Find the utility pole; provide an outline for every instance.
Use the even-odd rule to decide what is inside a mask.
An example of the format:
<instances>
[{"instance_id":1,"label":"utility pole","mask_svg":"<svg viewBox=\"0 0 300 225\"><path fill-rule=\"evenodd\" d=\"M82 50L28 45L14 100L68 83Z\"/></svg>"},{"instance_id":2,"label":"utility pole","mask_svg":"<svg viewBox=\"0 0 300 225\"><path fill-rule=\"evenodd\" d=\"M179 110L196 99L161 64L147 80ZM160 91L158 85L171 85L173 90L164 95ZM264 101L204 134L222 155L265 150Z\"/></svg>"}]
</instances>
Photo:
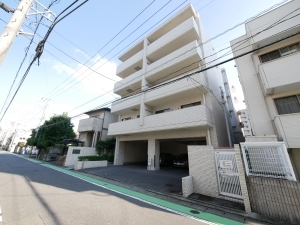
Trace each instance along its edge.
<instances>
[{"instance_id":1,"label":"utility pole","mask_svg":"<svg viewBox=\"0 0 300 225\"><path fill-rule=\"evenodd\" d=\"M8 51L16 36L20 30L20 28L30 9L34 0L20 0L20 4L18 5L17 10L16 8L12 17L6 26L3 32L0 37L0 41L1 45L0 46L0 65L1 65Z\"/></svg>"}]
</instances>

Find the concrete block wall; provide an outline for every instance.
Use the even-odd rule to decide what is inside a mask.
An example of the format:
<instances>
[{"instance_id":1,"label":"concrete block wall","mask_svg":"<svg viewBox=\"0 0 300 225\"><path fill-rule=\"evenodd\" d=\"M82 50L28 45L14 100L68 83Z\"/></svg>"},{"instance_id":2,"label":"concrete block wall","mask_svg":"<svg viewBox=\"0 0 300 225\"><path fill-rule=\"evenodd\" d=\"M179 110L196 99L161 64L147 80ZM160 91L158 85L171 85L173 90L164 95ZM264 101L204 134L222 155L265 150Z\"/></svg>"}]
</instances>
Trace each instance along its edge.
<instances>
[{"instance_id":1,"label":"concrete block wall","mask_svg":"<svg viewBox=\"0 0 300 225\"><path fill-rule=\"evenodd\" d=\"M296 224L300 224L300 183L298 182L280 179L260 177L248 176L247 179L247 183L250 199L252 210L254 212L266 215L275 218L284 219Z\"/></svg>"},{"instance_id":2,"label":"concrete block wall","mask_svg":"<svg viewBox=\"0 0 300 225\"><path fill-rule=\"evenodd\" d=\"M182 191L183 197L187 197L192 194L194 193L193 186L193 180L192 176L185 176L187 177L183 177L182 180Z\"/></svg>"}]
</instances>

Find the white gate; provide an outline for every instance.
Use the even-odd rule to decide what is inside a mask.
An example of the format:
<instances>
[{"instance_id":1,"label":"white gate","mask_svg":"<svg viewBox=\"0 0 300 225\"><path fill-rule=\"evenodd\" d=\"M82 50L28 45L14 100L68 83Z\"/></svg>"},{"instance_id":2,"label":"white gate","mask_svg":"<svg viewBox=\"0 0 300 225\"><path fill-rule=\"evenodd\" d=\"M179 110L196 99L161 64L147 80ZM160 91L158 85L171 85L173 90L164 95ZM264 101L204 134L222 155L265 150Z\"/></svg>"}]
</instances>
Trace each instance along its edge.
<instances>
[{"instance_id":1,"label":"white gate","mask_svg":"<svg viewBox=\"0 0 300 225\"><path fill-rule=\"evenodd\" d=\"M243 199L242 194L240 183L238 170L234 150L230 151L226 150L227 151L221 150L222 151L215 150L215 158L217 174L219 191L220 194L230 197L238 198L239 199Z\"/></svg>"}]
</instances>

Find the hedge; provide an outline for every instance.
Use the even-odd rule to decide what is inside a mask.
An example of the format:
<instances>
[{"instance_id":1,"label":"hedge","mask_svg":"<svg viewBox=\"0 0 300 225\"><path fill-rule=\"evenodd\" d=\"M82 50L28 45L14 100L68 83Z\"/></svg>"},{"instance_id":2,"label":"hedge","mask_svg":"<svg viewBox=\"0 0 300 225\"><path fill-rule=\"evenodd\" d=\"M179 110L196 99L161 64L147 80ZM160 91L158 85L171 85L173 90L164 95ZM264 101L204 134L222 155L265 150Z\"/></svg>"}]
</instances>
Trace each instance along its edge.
<instances>
[{"instance_id":1,"label":"hedge","mask_svg":"<svg viewBox=\"0 0 300 225\"><path fill-rule=\"evenodd\" d=\"M82 160L93 161L97 161L106 160L106 157L102 156L97 156L91 155L93 156L80 156L78 157L78 161L84 161Z\"/></svg>"}]
</instances>

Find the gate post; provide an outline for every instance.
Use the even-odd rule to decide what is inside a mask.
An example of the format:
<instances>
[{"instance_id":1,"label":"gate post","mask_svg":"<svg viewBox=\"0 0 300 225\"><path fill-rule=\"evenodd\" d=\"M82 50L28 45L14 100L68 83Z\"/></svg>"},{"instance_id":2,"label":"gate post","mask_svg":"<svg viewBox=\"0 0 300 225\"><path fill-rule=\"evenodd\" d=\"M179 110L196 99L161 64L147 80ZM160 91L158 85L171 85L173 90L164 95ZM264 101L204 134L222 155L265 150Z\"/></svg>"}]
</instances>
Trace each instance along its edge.
<instances>
[{"instance_id":1,"label":"gate post","mask_svg":"<svg viewBox=\"0 0 300 225\"><path fill-rule=\"evenodd\" d=\"M245 212L250 214L252 211L251 212L251 207L248 193L246 181L245 177L245 173L243 164L241 154L240 148L238 144L235 144L234 146L236 159L238 170L240 182L242 194L243 195L243 199L245 208Z\"/></svg>"}]
</instances>

